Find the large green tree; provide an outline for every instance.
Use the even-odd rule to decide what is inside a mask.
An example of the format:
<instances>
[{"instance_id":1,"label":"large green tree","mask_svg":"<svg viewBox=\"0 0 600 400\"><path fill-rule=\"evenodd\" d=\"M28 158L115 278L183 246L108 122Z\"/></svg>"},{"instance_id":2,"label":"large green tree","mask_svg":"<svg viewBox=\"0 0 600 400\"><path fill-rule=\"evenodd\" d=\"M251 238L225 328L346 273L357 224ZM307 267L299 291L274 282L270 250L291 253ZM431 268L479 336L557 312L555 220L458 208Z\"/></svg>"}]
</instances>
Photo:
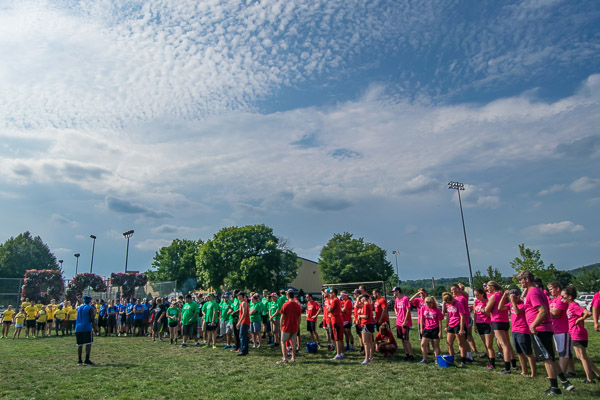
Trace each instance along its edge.
<instances>
[{"instance_id":1,"label":"large green tree","mask_svg":"<svg viewBox=\"0 0 600 400\"><path fill-rule=\"evenodd\" d=\"M503 286L510 283L510 278L508 279L504 278L499 270L491 265L487 268L485 276L478 270L475 274L473 278L473 284L474 288L472 289L482 288L484 283L486 283L490 281L494 281Z\"/></svg>"},{"instance_id":2,"label":"large green tree","mask_svg":"<svg viewBox=\"0 0 600 400\"><path fill-rule=\"evenodd\" d=\"M197 274L200 284L205 288L218 288L223 285L228 288L237 288L255 290L269 289L274 290L285 287L296 277L298 269L301 263L296 254L288 248L287 243L275 236L271 228L261 224L238 227L228 227L222 229L202 245L196 259L197 267Z\"/></svg>"},{"instance_id":3,"label":"large green tree","mask_svg":"<svg viewBox=\"0 0 600 400\"><path fill-rule=\"evenodd\" d=\"M392 264L386 259L386 251L372 243L365 242L363 238L354 239L352 234L346 232L343 234L334 234L333 238L323 247L320 253L319 266L323 280L328 283L362 282L373 281L387 281L394 272Z\"/></svg>"},{"instance_id":4,"label":"large green tree","mask_svg":"<svg viewBox=\"0 0 600 400\"><path fill-rule=\"evenodd\" d=\"M593 293L600 290L600 275L597 271L592 269L588 270L589 269L584 268L579 276L576 277L574 284L579 292L584 292Z\"/></svg>"},{"instance_id":5,"label":"large green tree","mask_svg":"<svg viewBox=\"0 0 600 400\"><path fill-rule=\"evenodd\" d=\"M196 241L183 239L175 239L169 246L163 247L155 254L152 265L155 270L150 270L146 272L151 282L164 281L177 281L177 288L181 289L183 285L188 290L196 288L197 272L196 257L200 247L204 243L200 240ZM194 281L193 285L188 283Z\"/></svg>"},{"instance_id":6,"label":"large green tree","mask_svg":"<svg viewBox=\"0 0 600 400\"><path fill-rule=\"evenodd\" d=\"M49 269L60 270L56 258L52 253L49 248L42 240L40 236L32 237L29 230L15 237L11 237L4 244L0 244L0 277L7 278L22 278L27 270L32 269Z\"/></svg>"},{"instance_id":7,"label":"large green tree","mask_svg":"<svg viewBox=\"0 0 600 400\"><path fill-rule=\"evenodd\" d=\"M533 250L525 247L525 244L518 244L520 257L516 257L513 261L510 262L511 267L518 273L525 270L532 272L536 278L540 278L545 285L556 280L556 267L552 264L546 267L543 261L539 250Z\"/></svg>"}]
</instances>

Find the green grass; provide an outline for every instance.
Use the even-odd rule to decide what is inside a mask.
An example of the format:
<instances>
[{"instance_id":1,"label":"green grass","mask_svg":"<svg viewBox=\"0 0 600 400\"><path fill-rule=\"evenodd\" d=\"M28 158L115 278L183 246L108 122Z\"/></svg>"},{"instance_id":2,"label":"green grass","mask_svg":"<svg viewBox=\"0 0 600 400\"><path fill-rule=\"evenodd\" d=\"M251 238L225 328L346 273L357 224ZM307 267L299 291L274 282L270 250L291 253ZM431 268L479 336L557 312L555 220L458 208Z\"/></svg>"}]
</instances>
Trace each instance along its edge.
<instances>
[{"instance_id":1,"label":"green grass","mask_svg":"<svg viewBox=\"0 0 600 400\"><path fill-rule=\"evenodd\" d=\"M349 353L347 359L338 362L331 360L332 354L323 349L317 354L302 352L296 363L280 366L274 363L282 357L278 348L251 349L248 357L236 357L229 350L173 346L168 341L153 343L149 338L97 337L92 350L92 360L98 365L94 367L78 367L74 337L53 337L49 338L27 339L0 339L0 398L17 399L198 399L208 397L215 399L237 398L242 399L299 399L322 398L344 399L361 398L454 398L481 399L518 397L522 399L539 398L541 392L548 387L542 364L538 364L538 378L532 380L521 377L519 373L507 376L485 370L485 360L479 359L465 370L407 363L397 360L382 360L378 355L372 365L360 366L362 359L357 353ZM583 371L580 361L575 361L579 378L573 379L576 390L564 396L582 398L600 397L600 383L586 387L580 383ZM594 333L588 323L590 335L589 353L596 364L600 364L600 333ZM415 331L412 340L417 359L420 355ZM478 337L476 343L482 347ZM304 344L307 338L303 333ZM447 350L443 343L442 350Z\"/></svg>"}]
</instances>

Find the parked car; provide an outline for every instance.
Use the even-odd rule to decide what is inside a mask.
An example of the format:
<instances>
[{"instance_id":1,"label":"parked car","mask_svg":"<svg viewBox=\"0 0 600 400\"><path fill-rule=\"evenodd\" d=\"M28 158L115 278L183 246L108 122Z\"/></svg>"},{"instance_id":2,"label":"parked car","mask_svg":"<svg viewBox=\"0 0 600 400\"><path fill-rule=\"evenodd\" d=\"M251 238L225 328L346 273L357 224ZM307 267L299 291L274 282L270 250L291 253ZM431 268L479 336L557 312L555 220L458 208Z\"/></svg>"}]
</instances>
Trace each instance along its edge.
<instances>
[{"instance_id":1,"label":"parked car","mask_svg":"<svg viewBox=\"0 0 600 400\"><path fill-rule=\"evenodd\" d=\"M582 307L586 309L591 311L591 306L592 300L594 296L593 294L588 294L584 295L581 295L574 301Z\"/></svg>"}]
</instances>

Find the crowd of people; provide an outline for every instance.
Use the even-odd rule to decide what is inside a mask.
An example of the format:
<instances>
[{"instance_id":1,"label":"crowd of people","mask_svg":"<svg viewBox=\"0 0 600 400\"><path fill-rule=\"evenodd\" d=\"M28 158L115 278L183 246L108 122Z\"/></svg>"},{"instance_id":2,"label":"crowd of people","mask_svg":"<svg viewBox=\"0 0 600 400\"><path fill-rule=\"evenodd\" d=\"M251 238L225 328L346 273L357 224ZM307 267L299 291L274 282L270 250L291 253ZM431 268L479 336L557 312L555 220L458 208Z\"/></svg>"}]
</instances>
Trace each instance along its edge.
<instances>
[{"instance_id":1,"label":"crowd of people","mask_svg":"<svg viewBox=\"0 0 600 400\"><path fill-rule=\"evenodd\" d=\"M500 373L509 374L518 369L518 362L523 376L533 379L537 374L536 362L543 361L551 385L546 394L560 394L559 379L564 390L573 390L569 377L575 376L573 354L582 362L586 377L583 383L591 383L596 379L600 380L600 372L587 354L588 336L583 321L593 315L595 331L599 329L600 292L593 299L593 314L576 304L577 291L571 286L563 288L556 282L549 283L546 290L530 272L524 271L516 277L523 289L504 290L498 283L492 281L474 291L475 301L471 307L463 285L451 285L451 292L443 293L441 305L422 288L409 298L400 287L394 288L393 314L395 318L395 335L390 323L388 305L380 290L376 289L369 293L363 285L350 293L333 287L322 290L322 301L317 303L311 294L306 295L306 327L310 341L306 348L322 348L319 327L324 329L328 350L335 352L333 360L343 360L348 351L357 351L364 355L361 365L369 365L377 352L383 357L395 358L401 341L405 361L416 362L410 338L413 323L412 308L417 310L417 327L423 364L430 362L428 356L432 351L435 363L441 355L440 342L445 336L449 354L456 367L463 368L472 363L478 354L473 332L480 336L485 351L478 355L487 360L487 369L494 370L502 366ZM25 299L17 313L10 305L3 315L2 338L7 338L11 324L16 325L12 338L20 338L23 328L25 338L47 337L54 331L56 335L76 335L79 348L79 364L94 364L88 359L94 336L148 336L153 342L167 340L174 345L216 348L218 340L223 340L219 346L243 356L247 355L251 344L254 349L266 346L280 347L282 354L279 364L294 362L300 347L300 326L302 306L293 291L248 293L236 289L218 297L214 294L180 296L171 298L94 300L86 296L74 305L69 302L43 305ZM82 347L86 347L86 360L82 361Z\"/></svg>"}]
</instances>

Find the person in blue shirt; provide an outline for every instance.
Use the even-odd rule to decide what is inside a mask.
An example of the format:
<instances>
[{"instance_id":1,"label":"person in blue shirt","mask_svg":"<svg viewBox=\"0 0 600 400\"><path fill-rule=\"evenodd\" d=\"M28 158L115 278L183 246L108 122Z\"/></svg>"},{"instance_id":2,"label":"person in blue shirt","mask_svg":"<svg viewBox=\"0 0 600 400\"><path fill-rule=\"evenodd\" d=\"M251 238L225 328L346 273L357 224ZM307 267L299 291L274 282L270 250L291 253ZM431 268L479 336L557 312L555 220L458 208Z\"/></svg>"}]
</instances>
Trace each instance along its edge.
<instances>
[{"instance_id":1,"label":"person in blue shirt","mask_svg":"<svg viewBox=\"0 0 600 400\"><path fill-rule=\"evenodd\" d=\"M108 325L107 314L108 306L102 298L100 301L100 304L98 322L99 328L104 328L104 332L106 337L108 330ZM98 334L100 334L100 330L98 330Z\"/></svg>"},{"instance_id":2,"label":"person in blue shirt","mask_svg":"<svg viewBox=\"0 0 600 400\"><path fill-rule=\"evenodd\" d=\"M117 321L119 310L118 306L116 305L114 300L110 300L109 307L108 305L107 312L107 317L108 333L106 336L109 334L116 333Z\"/></svg>"},{"instance_id":3,"label":"person in blue shirt","mask_svg":"<svg viewBox=\"0 0 600 400\"><path fill-rule=\"evenodd\" d=\"M153 306L149 301L148 299L144 298L142 304L144 308L143 313L143 335L147 335L150 324L150 320L151 310Z\"/></svg>"},{"instance_id":4,"label":"person in blue shirt","mask_svg":"<svg viewBox=\"0 0 600 400\"><path fill-rule=\"evenodd\" d=\"M126 321L127 327L125 335L129 334L133 335L134 323L134 307L136 302L135 298L131 298L127 304L126 309Z\"/></svg>"},{"instance_id":5,"label":"person in blue shirt","mask_svg":"<svg viewBox=\"0 0 600 400\"><path fill-rule=\"evenodd\" d=\"M89 296L83 296L83 304L77 308L75 328L76 343L78 348L78 365L94 365L94 363L90 360L91 346L93 342L93 331L97 328L95 320L96 308L90 305L92 298ZM85 361L82 361L83 346L85 346L86 352L86 356Z\"/></svg>"},{"instance_id":6,"label":"person in blue shirt","mask_svg":"<svg viewBox=\"0 0 600 400\"><path fill-rule=\"evenodd\" d=\"M144 310L144 306L141 302L141 299L137 298L135 305L133 307L133 321L134 327L136 330L136 336L142 336L143 332L143 322Z\"/></svg>"}]
</instances>

